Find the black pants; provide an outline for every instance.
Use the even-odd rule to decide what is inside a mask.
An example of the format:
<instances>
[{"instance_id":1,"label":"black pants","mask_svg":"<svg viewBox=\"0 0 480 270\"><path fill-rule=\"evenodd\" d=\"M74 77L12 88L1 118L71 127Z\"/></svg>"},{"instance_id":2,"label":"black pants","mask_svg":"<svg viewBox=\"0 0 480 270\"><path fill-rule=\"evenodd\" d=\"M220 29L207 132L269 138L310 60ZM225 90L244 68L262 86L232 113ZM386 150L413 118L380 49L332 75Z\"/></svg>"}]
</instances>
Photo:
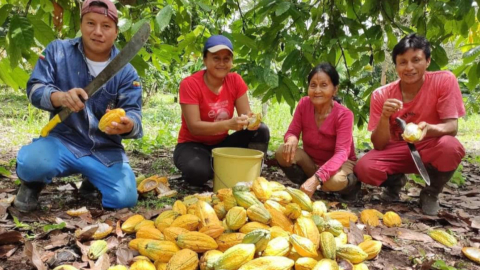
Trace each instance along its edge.
<instances>
[{"instance_id":1,"label":"black pants","mask_svg":"<svg viewBox=\"0 0 480 270\"><path fill-rule=\"evenodd\" d=\"M213 178L212 159L211 152L213 148L224 147L231 147L248 148L250 143L263 143L268 146L270 136L268 127L262 122L259 129L254 131L245 130L237 131L227 136L225 140L218 144L214 145L208 145L196 142L192 142L180 143L176 145L173 156L175 166L182 172L182 178L189 183L193 185L200 186L209 180Z\"/></svg>"}]
</instances>

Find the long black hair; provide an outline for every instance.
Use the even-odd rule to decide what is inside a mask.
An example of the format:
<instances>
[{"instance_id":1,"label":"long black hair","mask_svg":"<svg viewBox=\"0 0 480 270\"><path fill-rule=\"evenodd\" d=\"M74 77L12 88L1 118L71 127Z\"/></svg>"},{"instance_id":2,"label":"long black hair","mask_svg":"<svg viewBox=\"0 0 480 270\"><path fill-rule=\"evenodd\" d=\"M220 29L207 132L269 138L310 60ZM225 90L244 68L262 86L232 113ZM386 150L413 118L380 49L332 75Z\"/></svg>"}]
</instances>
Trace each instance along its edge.
<instances>
[{"instance_id":1,"label":"long black hair","mask_svg":"<svg viewBox=\"0 0 480 270\"><path fill-rule=\"evenodd\" d=\"M308 77L307 82L308 80L308 85L310 85L311 80L315 74L320 73L318 72L323 72L328 75L335 88L339 85L339 75L337 71L334 66L327 62L322 62L313 68L309 74ZM341 100L337 95L333 96L333 99L339 103L341 103Z\"/></svg>"}]
</instances>

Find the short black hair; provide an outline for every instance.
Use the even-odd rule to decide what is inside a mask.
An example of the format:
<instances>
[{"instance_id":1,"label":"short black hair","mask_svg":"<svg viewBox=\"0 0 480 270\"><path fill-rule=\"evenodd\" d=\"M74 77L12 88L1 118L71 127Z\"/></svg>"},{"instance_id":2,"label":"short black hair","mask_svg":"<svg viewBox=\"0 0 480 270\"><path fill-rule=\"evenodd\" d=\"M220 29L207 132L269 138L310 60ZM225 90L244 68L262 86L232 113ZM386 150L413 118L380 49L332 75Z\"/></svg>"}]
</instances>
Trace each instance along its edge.
<instances>
[{"instance_id":1,"label":"short black hair","mask_svg":"<svg viewBox=\"0 0 480 270\"><path fill-rule=\"evenodd\" d=\"M314 75L320 72L323 72L327 74L335 87L339 85L339 75L337 71L334 66L327 62L323 62L318 65L312 69L308 76L308 85L309 85Z\"/></svg>"},{"instance_id":2,"label":"short black hair","mask_svg":"<svg viewBox=\"0 0 480 270\"><path fill-rule=\"evenodd\" d=\"M430 44L426 38L420 35L415 34L417 33L413 33L406 36L400 40L398 44L396 44L392 52L392 59L394 64L396 65L396 59L397 55L400 55L406 52L407 50L412 49L419 49L423 51L427 60L430 59L431 55L431 51Z\"/></svg>"}]
</instances>

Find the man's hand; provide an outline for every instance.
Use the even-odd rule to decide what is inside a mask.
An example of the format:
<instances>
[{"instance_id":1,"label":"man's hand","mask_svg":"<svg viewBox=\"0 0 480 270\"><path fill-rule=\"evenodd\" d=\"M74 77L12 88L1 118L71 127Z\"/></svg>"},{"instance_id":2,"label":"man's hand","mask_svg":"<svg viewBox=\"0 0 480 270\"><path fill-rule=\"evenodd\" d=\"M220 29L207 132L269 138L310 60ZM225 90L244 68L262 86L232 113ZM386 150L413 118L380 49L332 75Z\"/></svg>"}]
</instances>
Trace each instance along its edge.
<instances>
[{"instance_id":1,"label":"man's hand","mask_svg":"<svg viewBox=\"0 0 480 270\"><path fill-rule=\"evenodd\" d=\"M417 140L413 141L407 140L405 137L403 133L402 132L402 137L406 142L410 143L414 143L422 141L425 138L429 128L429 124L423 121L417 125L418 127L422 132L420 136Z\"/></svg>"},{"instance_id":2,"label":"man's hand","mask_svg":"<svg viewBox=\"0 0 480 270\"><path fill-rule=\"evenodd\" d=\"M294 136L289 136L283 147L283 157L286 162L289 163L289 164L294 162L295 160L295 155L298 145L298 139Z\"/></svg>"},{"instance_id":3,"label":"man's hand","mask_svg":"<svg viewBox=\"0 0 480 270\"><path fill-rule=\"evenodd\" d=\"M383 117L388 118L393 114L403 108L403 102L397 99L387 99L383 105L382 114Z\"/></svg>"},{"instance_id":4,"label":"man's hand","mask_svg":"<svg viewBox=\"0 0 480 270\"><path fill-rule=\"evenodd\" d=\"M55 107L67 107L72 111L77 113L85 108L84 102L88 99L87 93L81 88L73 88L66 92L59 91L52 93L51 98L52 105Z\"/></svg>"},{"instance_id":5,"label":"man's hand","mask_svg":"<svg viewBox=\"0 0 480 270\"><path fill-rule=\"evenodd\" d=\"M105 129L105 133L109 135L117 135L130 133L132 130L134 125L132 120L128 117L124 116L125 117L121 117L120 123L114 122L110 123L112 127L106 127ZM108 109L107 112L109 111Z\"/></svg>"},{"instance_id":6,"label":"man's hand","mask_svg":"<svg viewBox=\"0 0 480 270\"><path fill-rule=\"evenodd\" d=\"M300 190L301 190L311 198L316 190L320 189L321 185L320 181L318 181L316 176L314 175L308 179L304 182L300 188Z\"/></svg>"}]
</instances>

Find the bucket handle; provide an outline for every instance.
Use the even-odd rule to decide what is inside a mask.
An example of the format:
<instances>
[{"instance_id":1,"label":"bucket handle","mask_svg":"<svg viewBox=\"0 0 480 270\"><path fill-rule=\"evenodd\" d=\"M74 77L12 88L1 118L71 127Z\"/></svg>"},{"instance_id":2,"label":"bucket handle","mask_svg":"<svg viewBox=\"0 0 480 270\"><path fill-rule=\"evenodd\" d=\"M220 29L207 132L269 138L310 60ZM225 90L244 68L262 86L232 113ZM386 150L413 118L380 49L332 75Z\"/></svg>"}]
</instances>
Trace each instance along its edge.
<instances>
[{"instance_id":1,"label":"bucket handle","mask_svg":"<svg viewBox=\"0 0 480 270\"><path fill-rule=\"evenodd\" d=\"M226 188L228 186L223 181L219 175L217 174L216 173L213 167L213 162L210 163L211 167L211 168L214 173L214 174L220 181ZM260 169L260 175L264 164L264 157L262 157L262 163ZM212 157L212 162L213 160L213 155Z\"/></svg>"}]
</instances>

